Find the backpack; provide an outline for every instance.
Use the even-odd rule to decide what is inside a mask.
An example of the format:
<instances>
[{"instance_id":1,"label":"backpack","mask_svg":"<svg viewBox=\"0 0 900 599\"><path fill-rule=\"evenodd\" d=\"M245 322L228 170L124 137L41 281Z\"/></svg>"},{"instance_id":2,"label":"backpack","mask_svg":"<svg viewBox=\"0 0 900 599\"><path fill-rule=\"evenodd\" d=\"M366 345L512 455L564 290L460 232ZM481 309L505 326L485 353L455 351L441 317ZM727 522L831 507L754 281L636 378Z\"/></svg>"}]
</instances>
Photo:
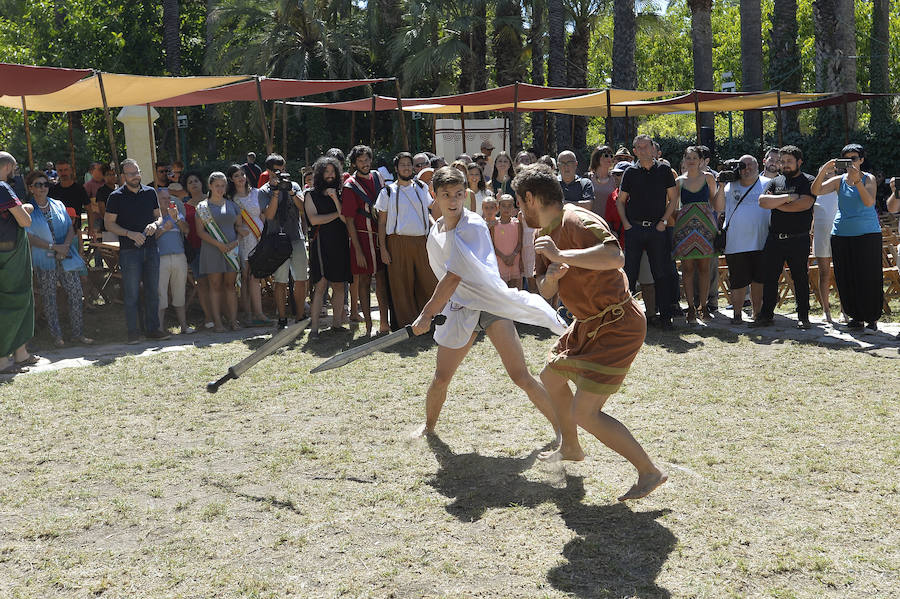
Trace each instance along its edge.
<instances>
[{"instance_id":1,"label":"backpack","mask_svg":"<svg viewBox=\"0 0 900 599\"><path fill-rule=\"evenodd\" d=\"M261 238L248 256L248 262L251 273L256 279L264 279L270 276L286 261L290 258L293 250L292 242L282 228L275 234L268 234L269 223L267 219Z\"/></svg>"}]
</instances>

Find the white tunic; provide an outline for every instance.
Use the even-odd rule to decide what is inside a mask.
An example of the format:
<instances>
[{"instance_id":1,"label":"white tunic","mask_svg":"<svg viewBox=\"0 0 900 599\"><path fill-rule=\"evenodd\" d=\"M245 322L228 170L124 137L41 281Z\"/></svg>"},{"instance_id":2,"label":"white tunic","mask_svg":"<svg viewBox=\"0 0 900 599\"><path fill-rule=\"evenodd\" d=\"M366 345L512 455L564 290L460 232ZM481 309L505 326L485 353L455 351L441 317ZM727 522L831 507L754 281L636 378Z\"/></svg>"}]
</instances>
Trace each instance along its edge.
<instances>
[{"instance_id":1,"label":"white tunic","mask_svg":"<svg viewBox=\"0 0 900 599\"><path fill-rule=\"evenodd\" d=\"M459 222L452 231L444 231L442 217L431 229L427 242L430 265L439 281L448 271L458 275L462 279L442 312L447 318L445 324L436 327L434 338L439 345L454 349L462 347L468 342L477 325L481 310L511 320L547 328L557 334L562 334L568 326L540 295L508 287L500 277L496 258L487 225L483 219L465 208Z\"/></svg>"}]
</instances>

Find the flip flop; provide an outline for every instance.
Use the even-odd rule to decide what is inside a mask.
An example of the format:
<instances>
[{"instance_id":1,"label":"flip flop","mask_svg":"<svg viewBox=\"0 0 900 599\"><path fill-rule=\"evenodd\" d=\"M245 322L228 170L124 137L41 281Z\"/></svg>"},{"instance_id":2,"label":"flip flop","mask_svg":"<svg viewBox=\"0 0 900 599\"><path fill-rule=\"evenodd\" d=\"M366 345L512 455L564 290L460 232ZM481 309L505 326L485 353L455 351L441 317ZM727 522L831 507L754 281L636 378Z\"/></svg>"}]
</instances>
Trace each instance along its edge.
<instances>
[{"instance_id":1,"label":"flip flop","mask_svg":"<svg viewBox=\"0 0 900 599\"><path fill-rule=\"evenodd\" d=\"M9 374L16 374L25 372L26 370L24 367L14 362L12 362L0 370L0 375Z\"/></svg>"}]
</instances>

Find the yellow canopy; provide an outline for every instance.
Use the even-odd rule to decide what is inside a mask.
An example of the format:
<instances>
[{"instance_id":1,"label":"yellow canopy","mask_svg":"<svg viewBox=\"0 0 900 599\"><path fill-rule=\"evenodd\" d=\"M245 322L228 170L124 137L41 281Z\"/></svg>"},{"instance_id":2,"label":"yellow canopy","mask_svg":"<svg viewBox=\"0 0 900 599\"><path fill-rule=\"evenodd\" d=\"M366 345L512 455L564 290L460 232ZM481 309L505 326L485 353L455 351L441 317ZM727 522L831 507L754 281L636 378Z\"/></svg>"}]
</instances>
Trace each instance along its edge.
<instances>
[{"instance_id":1,"label":"yellow canopy","mask_svg":"<svg viewBox=\"0 0 900 599\"><path fill-rule=\"evenodd\" d=\"M108 107L145 104L192 92L245 80L247 76L158 77L104 73L102 76ZM26 107L30 111L59 112L77 111L103 107L98 75L83 79L57 92L41 95L25 96ZM0 96L0 106L22 110L22 98L18 96Z\"/></svg>"},{"instance_id":2,"label":"yellow canopy","mask_svg":"<svg viewBox=\"0 0 900 599\"><path fill-rule=\"evenodd\" d=\"M602 113L596 113L601 116L606 114L607 92L603 91L569 98L526 101L520 102L516 105L512 103L464 106L449 104L415 104L405 99L403 108L405 111L435 114L449 114L470 113L488 111L512 111L516 106L519 111L527 111L550 110L575 114L594 114L593 112L575 113L570 110L587 107L591 110L597 110L602 104ZM623 102L651 99L680 92L653 92L611 89L609 92L611 104ZM612 116L624 116L624 108L619 115L614 108Z\"/></svg>"}]
</instances>

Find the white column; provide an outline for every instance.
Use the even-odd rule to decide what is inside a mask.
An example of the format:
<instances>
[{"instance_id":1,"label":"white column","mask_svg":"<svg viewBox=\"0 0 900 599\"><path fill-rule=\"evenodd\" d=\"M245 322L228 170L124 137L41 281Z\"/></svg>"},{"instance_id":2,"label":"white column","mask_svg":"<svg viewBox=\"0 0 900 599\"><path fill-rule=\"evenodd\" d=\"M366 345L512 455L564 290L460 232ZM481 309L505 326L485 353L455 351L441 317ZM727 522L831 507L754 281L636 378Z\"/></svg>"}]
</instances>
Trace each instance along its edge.
<instances>
[{"instance_id":1,"label":"white column","mask_svg":"<svg viewBox=\"0 0 900 599\"><path fill-rule=\"evenodd\" d=\"M124 124L127 157L136 160L142 172L142 183L146 185L153 185L155 166L152 159L151 147L155 147L155 137L151 139L151 132L148 126L147 108L144 104L139 106L124 106L115 118ZM155 122L160 114L151 106L150 111L151 121Z\"/></svg>"}]
</instances>

